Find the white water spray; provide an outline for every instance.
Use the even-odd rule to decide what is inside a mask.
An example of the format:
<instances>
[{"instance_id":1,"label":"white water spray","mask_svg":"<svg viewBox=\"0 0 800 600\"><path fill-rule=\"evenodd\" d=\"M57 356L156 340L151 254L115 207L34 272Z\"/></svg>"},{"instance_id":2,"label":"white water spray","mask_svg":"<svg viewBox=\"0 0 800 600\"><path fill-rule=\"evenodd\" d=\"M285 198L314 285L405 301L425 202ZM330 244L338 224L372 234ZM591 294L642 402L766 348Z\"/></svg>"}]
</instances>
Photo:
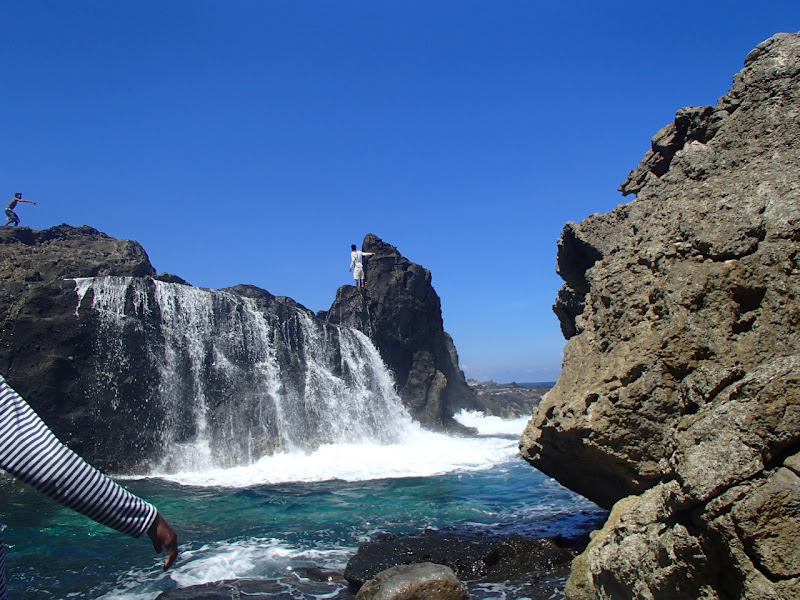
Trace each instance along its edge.
<instances>
[{"instance_id":1,"label":"white water spray","mask_svg":"<svg viewBox=\"0 0 800 600\"><path fill-rule=\"evenodd\" d=\"M92 294L91 308L100 320L99 362L102 385L119 386L120 366L127 364L133 352L143 352L158 381L154 391L143 393L163 411L162 436L167 454L156 469L163 472L196 471L254 464L265 456L284 452L307 453L327 444L389 444L398 442L414 427L395 390L392 377L370 340L357 330L321 322L297 305L274 298L263 302L224 291L215 291L150 279L126 277L76 278L77 315L88 293Z\"/></svg>"}]
</instances>

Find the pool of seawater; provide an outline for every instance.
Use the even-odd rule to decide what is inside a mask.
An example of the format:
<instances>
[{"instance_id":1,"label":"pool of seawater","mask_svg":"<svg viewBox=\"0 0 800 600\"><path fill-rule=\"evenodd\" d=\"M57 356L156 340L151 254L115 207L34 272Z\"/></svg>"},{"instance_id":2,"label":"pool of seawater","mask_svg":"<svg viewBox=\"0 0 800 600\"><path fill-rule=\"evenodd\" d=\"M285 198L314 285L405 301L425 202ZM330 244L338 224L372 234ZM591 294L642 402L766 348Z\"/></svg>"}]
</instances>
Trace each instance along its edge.
<instances>
[{"instance_id":1,"label":"pool of seawater","mask_svg":"<svg viewBox=\"0 0 800 600\"><path fill-rule=\"evenodd\" d=\"M270 461L247 469L120 479L121 484L156 505L179 533L181 555L173 568L165 574L147 539L130 539L63 508L15 480L0 476L0 522L6 523L7 571L12 599L29 600L45 598L151 600L166 589L236 578L273 578L287 590L284 597L318 598L320 586L298 577L311 567L341 572L360 544L384 533L413 533L425 528L451 528L531 535L577 534L595 528L606 513L529 466L515 453L518 436L501 430L474 438L433 438L392 449L380 463L384 449L327 448L317 464L329 461L330 478L316 469L313 477L301 469L315 461L307 455L295 457L293 477L290 457L281 457L281 466L270 469ZM473 598L560 598L563 578L548 581L469 585ZM449 445L467 447L475 460L451 459ZM344 584L326 584L326 597L347 597ZM405 452L407 473L400 467ZM342 464L336 465L337 450Z\"/></svg>"}]
</instances>

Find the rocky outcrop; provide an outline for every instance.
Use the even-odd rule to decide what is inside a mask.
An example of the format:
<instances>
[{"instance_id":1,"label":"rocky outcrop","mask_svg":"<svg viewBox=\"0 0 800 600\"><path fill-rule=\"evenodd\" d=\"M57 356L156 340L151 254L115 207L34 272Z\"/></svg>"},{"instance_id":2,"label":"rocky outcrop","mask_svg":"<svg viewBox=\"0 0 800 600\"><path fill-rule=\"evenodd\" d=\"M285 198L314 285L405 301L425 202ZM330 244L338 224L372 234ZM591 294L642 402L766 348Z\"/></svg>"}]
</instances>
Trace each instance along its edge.
<instances>
[{"instance_id":1,"label":"rocky outcrop","mask_svg":"<svg viewBox=\"0 0 800 600\"><path fill-rule=\"evenodd\" d=\"M248 284L217 291L191 287L177 275L156 274L143 248L135 242L114 239L91 228L63 225L42 231L19 228L0 228L0 317L3 321L0 351L0 371L65 443L98 467L118 473L246 464L286 447L311 450L325 443L356 441L397 442L402 420L391 377L376 350L359 332L321 319L289 298L275 296ZM407 281L417 282L403 292L375 285L368 297L350 287L354 310L340 308L342 324L351 325L346 317L372 312L372 317L352 324L382 341L396 380L403 383L411 412L428 426L450 426L463 380L451 340L442 330L439 300L430 286L430 274L417 266L405 267ZM404 258L391 255L383 246L384 260L403 265ZM417 330L409 319L432 319L430 325Z\"/></svg>"},{"instance_id":2,"label":"rocky outcrop","mask_svg":"<svg viewBox=\"0 0 800 600\"><path fill-rule=\"evenodd\" d=\"M64 224L44 230L32 230L26 227L0 227L0 282L5 286L28 283L47 282L68 278L106 276L132 276L136 277L155 276L156 272L142 246L135 241L115 239L88 226L74 227ZM19 290L22 296L30 286L20 285L8 291Z\"/></svg>"},{"instance_id":3,"label":"rocky outcrop","mask_svg":"<svg viewBox=\"0 0 800 600\"><path fill-rule=\"evenodd\" d=\"M554 306L567 339L562 375L535 411L520 441L521 454L534 466L602 506L613 509L606 524L575 563L567 591L571 598L646 598L674 600L704 598L800 598L800 380L800 171L800 35L780 34L759 45L748 56L729 93L714 107L686 108L652 139L652 148L621 188L624 194L637 193L637 199L610 212L566 225L559 241L558 270L565 281Z\"/></svg>"},{"instance_id":4,"label":"rocky outcrop","mask_svg":"<svg viewBox=\"0 0 800 600\"><path fill-rule=\"evenodd\" d=\"M365 289L347 285L339 289L331 309L320 315L330 322L356 328L368 335L380 352L383 359L394 375L402 399L415 418L425 425L435 427L460 428L451 416L462 408L476 408L475 397L458 365L458 357L451 336L444 331L440 299L432 286L430 271L402 256L395 247L384 242L371 233L363 239L362 250L376 255L365 259Z\"/></svg>"},{"instance_id":5,"label":"rocky outcrop","mask_svg":"<svg viewBox=\"0 0 800 600\"><path fill-rule=\"evenodd\" d=\"M94 372L93 365L96 354L95 326L76 318L75 278L100 276L154 276L155 272L144 249L136 242L112 238L90 227L59 226L38 232L24 227L0 227L0 318L3 322L0 337L0 371L34 408L61 439L77 451L105 466L110 466L103 458L111 447L134 456L140 455L142 449L153 449L156 441L148 432L149 419L133 407L104 415L108 419L99 427L97 406L89 400L93 396L83 376ZM106 436L99 432L129 430L137 426L144 432L138 435ZM134 358L129 366L135 370L139 365ZM109 437L104 443L97 439ZM132 445L141 448L137 453Z\"/></svg>"},{"instance_id":6,"label":"rocky outcrop","mask_svg":"<svg viewBox=\"0 0 800 600\"><path fill-rule=\"evenodd\" d=\"M476 401L479 410L487 416L495 416L505 419L514 419L528 417L539 403L543 395L552 388L551 384L524 386L515 383L505 384L499 384L491 381L487 382L479 382L469 381L469 385L476 395Z\"/></svg>"}]
</instances>

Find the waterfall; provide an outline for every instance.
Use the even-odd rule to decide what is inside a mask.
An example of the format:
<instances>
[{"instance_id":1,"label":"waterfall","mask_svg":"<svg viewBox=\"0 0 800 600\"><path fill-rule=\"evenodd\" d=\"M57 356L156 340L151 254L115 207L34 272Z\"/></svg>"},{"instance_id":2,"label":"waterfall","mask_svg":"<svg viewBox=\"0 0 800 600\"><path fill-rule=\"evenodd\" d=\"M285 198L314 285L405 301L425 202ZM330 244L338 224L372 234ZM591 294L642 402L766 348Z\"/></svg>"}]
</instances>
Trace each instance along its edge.
<instances>
[{"instance_id":1,"label":"waterfall","mask_svg":"<svg viewBox=\"0 0 800 600\"><path fill-rule=\"evenodd\" d=\"M325 323L292 301L268 296L255 298L144 278L120 277L76 278L77 314L88 309L86 298L91 293L91 311L100 323L96 351L98 385L118 389L136 379L142 410L155 411L165 456L152 465L162 470L193 470L249 464L277 451L310 452L323 444L349 442L393 443L399 440L411 421L395 390L393 378L369 339L357 330ZM138 372L129 373L135 363Z\"/></svg>"}]
</instances>

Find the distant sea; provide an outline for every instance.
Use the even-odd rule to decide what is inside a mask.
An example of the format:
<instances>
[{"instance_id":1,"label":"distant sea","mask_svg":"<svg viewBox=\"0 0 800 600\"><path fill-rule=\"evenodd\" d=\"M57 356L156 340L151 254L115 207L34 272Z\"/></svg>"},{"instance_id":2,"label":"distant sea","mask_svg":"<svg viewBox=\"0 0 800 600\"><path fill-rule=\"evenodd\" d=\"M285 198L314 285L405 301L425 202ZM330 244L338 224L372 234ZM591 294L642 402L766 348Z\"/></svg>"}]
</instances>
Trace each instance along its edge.
<instances>
[{"instance_id":1,"label":"distant sea","mask_svg":"<svg viewBox=\"0 0 800 600\"><path fill-rule=\"evenodd\" d=\"M285 590L280 598L347 598L346 582L313 583L305 576L312 567L341 572L360 544L384 533L413 533L429 527L543 536L584 533L602 521L606 512L531 467L518 456L517 443L527 419L503 420L478 413L461 413L458 420L479 430L478 437L454 437L415 429L402 443L385 446L366 444L324 446L309 454L283 454L267 457L251 466L124 478L117 481L155 504L179 532L181 554L175 566L165 573L160 568L164 556L155 556L147 538L133 540L103 527L52 502L13 479L0 475L0 522L4 523L10 597L16 600L64 599L151 600L166 589L234 578L271 578ZM530 582L526 579L495 584L467 583L474 599L563 599L563 577Z\"/></svg>"}]
</instances>

